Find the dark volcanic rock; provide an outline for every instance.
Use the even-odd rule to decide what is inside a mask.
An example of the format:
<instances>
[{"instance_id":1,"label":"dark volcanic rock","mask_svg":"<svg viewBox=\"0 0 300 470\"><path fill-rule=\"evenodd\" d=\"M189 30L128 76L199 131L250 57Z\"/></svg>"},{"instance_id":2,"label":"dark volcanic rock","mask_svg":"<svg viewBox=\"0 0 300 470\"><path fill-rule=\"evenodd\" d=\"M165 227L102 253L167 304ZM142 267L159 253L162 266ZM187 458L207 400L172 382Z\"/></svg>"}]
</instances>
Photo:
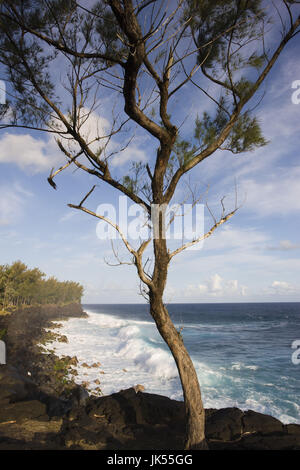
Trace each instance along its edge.
<instances>
[{"instance_id":1,"label":"dark volcanic rock","mask_svg":"<svg viewBox=\"0 0 300 470\"><path fill-rule=\"evenodd\" d=\"M11 403L20 401L25 400L31 398L38 397L40 393L35 383L31 380L21 375L16 368L8 365L2 365L0 368L0 402L4 402Z\"/></svg>"},{"instance_id":2,"label":"dark volcanic rock","mask_svg":"<svg viewBox=\"0 0 300 470\"><path fill-rule=\"evenodd\" d=\"M254 433L248 436L243 436L236 446L236 450L300 450L300 443L299 436L283 434L284 433L271 434L273 433L262 435L259 433ZM234 445L232 448L235 449Z\"/></svg>"},{"instance_id":3,"label":"dark volcanic rock","mask_svg":"<svg viewBox=\"0 0 300 470\"><path fill-rule=\"evenodd\" d=\"M174 450L183 448L185 424L184 413L184 404L166 397L144 393L136 393L133 388L95 399L91 397L85 409L86 413L71 413L72 421L65 424L64 434L68 448L79 449L91 448L100 449L165 449ZM283 426L279 421L270 417L251 411L244 412L236 408L226 408L226 409L206 411L206 434L209 448L213 450L256 450L263 449L276 450L300 449L300 425Z\"/></svg>"},{"instance_id":4,"label":"dark volcanic rock","mask_svg":"<svg viewBox=\"0 0 300 470\"><path fill-rule=\"evenodd\" d=\"M284 426L285 429L288 434L293 435L300 436L300 425L294 424L289 424Z\"/></svg>"},{"instance_id":5,"label":"dark volcanic rock","mask_svg":"<svg viewBox=\"0 0 300 470\"><path fill-rule=\"evenodd\" d=\"M48 420L48 417L46 411L46 405L36 400L32 400L30 401L26 401L15 403L8 404L1 407L0 412L0 422L12 421L21 422L28 419L35 419L40 418Z\"/></svg>"},{"instance_id":6,"label":"dark volcanic rock","mask_svg":"<svg viewBox=\"0 0 300 470\"><path fill-rule=\"evenodd\" d=\"M208 439L213 439L225 441L230 441L236 439L240 437L242 433L242 421L243 413L240 409L236 408L227 408L223 409L217 410L210 414L206 418L206 435Z\"/></svg>"},{"instance_id":7,"label":"dark volcanic rock","mask_svg":"<svg viewBox=\"0 0 300 470\"><path fill-rule=\"evenodd\" d=\"M70 394L70 400L72 405L72 409L74 407L81 406L85 406L87 403L89 399L89 394L86 389L81 386L76 384L72 390Z\"/></svg>"},{"instance_id":8,"label":"dark volcanic rock","mask_svg":"<svg viewBox=\"0 0 300 470\"><path fill-rule=\"evenodd\" d=\"M96 414L105 416L108 422L113 422L118 423L123 426L130 424L147 425L170 425L181 428L184 426L184 407L182 402L175 401L163 396L152 394L138 392L137 394L134 389L130 388L108 396L101 397L96 399L87 406L87 412L91 415Z\"/></svg>"},{"instance_id":9,"label":"dark volcanic rock","mask_svg":"<svg viewBox=\"0 0 300 470\"><path fill-rule=\"evenodd\" d=\"M184 406L182 402L178 402L162 396L138 392L131 388L108 396L97 398L90 398L85 409L86 414L78 411L72 410L69 416L69 421L65 422L64 435L66 446L73 449L183 449L183 444L185 424L184 417Z\"/></svg>"},{"instance_id":10,"label":"dark volcanic rock","mask_svg":"<svg viewBox=\"0 0 300 470\"><path fill-rule=\"evenodd\" d=\"M280 421L273 417L249 410L244 413L243 420L243 427L244 433L251 433L256 432L264 434L268 434L272 433L281 432L283 431L283 425Z\"/></svg>"},{"instance_id":11,"label":"dark volcanic rock","mask_svg":"<svg viewBox=\"0 0 300 470\"><path fill-rule=\"evenodd\" d=\"M273 417L250 410L244 412L235 408L229 408L213 412L206 420L206 433L208 440L210 449L245 450L300 450L300 425L292 425L284 426L280 421Z\"/></svg>"},{"instance_id":12,"label":"dark volcanic rock","mask_svg":"<svg viewBox=\"0 0 300 470\"><path fill-rule=\"evenodd\" d=\"M52 321L66 319L70 317L86 317L87 315L79 304L71 304L63 306L52 305L38 306L33 306L18 310L11 314L0 318L0 329L6 329L6 335L5 339L7 364L17 368L20 373L24 376L28 376L28 373L35 384L44 392L50 394L55 394L56 385L56 378L53 372L57 358L52 354L42 354L37 344L42 343L49 337L49 333L45 332L43 328L51 328ZM67 337L61 337L65 341Z\"/></svg>"}]
</instances>

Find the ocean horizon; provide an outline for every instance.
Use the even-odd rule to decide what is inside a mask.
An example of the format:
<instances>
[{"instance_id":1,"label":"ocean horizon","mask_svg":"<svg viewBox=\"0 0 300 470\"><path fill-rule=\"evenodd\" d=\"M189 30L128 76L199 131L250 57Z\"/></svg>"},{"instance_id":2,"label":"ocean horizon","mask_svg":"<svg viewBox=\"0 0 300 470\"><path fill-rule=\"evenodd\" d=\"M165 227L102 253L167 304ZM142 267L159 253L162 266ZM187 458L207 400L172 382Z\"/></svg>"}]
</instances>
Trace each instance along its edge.
<instances>
[{"instance_id":1,"label":"ocean horizon","mask_svg":"<svg viewBox=\"0 0 300 470\"><path fill-rule=\"evenodd\" d=\"M238 407L244 410L249 409L271 415L286 423L300 423L300 365L293 363L292 356L295 351L292 347L293 342L300 339L300 302L254 302L242 303L167 303L170 315L176 327L181 330L184 342L196 368L201 388L204 406L210 408ZM89 382L88 388L92 392L99 386L105 396L141 383L145 388L145 392L161 394L177 400L183 400L180 382L173 357L157 331L149 312L149 304L126 304L83 304L83 309L88 313L88 318L72 318L64 322L58 333L68 336L68 343L52 342L51 347L57 355L77 356L79 361L78 374L75 378L76 383ZM91 364L101 362L100 369L83 367L83 363Z\"/></svg>"}]
</instances>

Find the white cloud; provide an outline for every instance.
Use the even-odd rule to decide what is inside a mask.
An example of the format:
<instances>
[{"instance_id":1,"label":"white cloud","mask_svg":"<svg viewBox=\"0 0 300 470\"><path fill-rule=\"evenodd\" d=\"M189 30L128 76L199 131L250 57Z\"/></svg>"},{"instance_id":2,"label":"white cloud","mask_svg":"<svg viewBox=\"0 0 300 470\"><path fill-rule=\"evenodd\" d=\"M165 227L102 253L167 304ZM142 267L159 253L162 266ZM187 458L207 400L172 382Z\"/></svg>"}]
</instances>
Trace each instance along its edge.
<instances>
[{"instance_id":1,"label":"white cloud","mask_svg":"<svg viewBox=\"0 0 300 470\"><path fill-rule=\"evenodd\" d=\"M281 281L275 280L267 290L268 291L277 295L285 295L300 292L300 288L292 284L285 281Z\"/></svg>"},{"instance_id":2,"label":"white cloud","mask_svg":"<svg viewBox=\"0 0 300 470\"><path fill-rule=\"evenodd\" d=\"M103 146L107 139L101 139L93 143L94 140L109 134L110 130L110 125L108 120L87 108L82 108L80 112L80 117L82 124L80 128L80 134L88 143L91 142L90 147L92 151L96 151L99 147Z\"/></svg>"},{"instance_id":3,"label":"white cloud","mask_svg":"<svg viewBox=\"0 0 300 470\"><path fill-rule=\"evenodd\" d=\"M58 147L52 135L47 134L46 139L36 138L28 134L18 134L5 132L0 140L0 163L12 163L16 165L21 169L33 173L46 172L64 161L64 156ZM106 135L109 131L109 122L104 118L100 117L97 113L93 112L89 114L89 110L85 108L81 109L82 123L80 131L81 135L89 142L92 142L90 148L95 152L99 147L104 145L104 140L93 142L97 137ZM57 129L66 130L62 123ZM76 149L79 145L75 143ZM88 119L84 120L88 114Z\"/></svg>"},{"instance_id":4,"label":"white cloud","mask_svg":"<svg viewBox=\"0 0 300 470\"><path fill-rule=\"evenodd\" d=\"M271 286L272 288L276 289L280 288L278 289L285 289L285 290L290 288L291 287L290 284L284 281L274 281Z\"/></svg>"},{"instance_id":5,"label":"white cloud","mask_svg":"<svg viewBox=\"0 0 300 470\"><path fill-rule=\"evenodd\" d=\"M114 167L123 165L129 161L139 162L147 160L146 154L144 150L145 146L145 138L136 137L135 143L129 142L126 148L126 142L133 136L130 134L125 136L125 141L119 142L115 136L107 137L113 130L110 121L105 117L100 115L96 112L84 107L80 111L80 120L82 123L79 130L80 134L88 144L90 149L94 152L97 152L100 148L105 149L101 157L111 155L110 160L110 164ZM73 142L77 151L79 150L79 145L75 142ZM58 127L62 130L65 129L63 125Z\"/></svg>"},{"instance_id":6,"label":"white cloud","mask_svg":"<svg viewBox=\"0 0 300 470\"><path fill-rule=\"evenodd\" d=\"M216 274L212 275L209 279L202 284L194 285L196 284L190 284L187 288L186 295L195 297L195 296L203 294L212 297L225 297L235 295L244 296L246 293L247 287L239 284L238 280L226 280L221 277L217 272Z\"/></svg>"},{"instance_id":7,"label":"white cloud","mask_svg":"<svg viewBox=\"0 0 300 470\"><path fill-rule=\"evenodd\" d=\"M119 166L123 165L129 161L136 162L143 162L147 161L147 157L145 152L139 147L133 144L127 147L124 151L118 153L112 158L111 162L112 166Z\"/></svg>"},{"instance_id":8,"label":"white cloud","mask_svg":"<svg viewBox=\"0 0 300 470\"><path fill-rule=\"evenodd\" d=\"M248 227L249 228L234 227L230 224L225 225L218 231L216 231L214 235L205 240L203 247L203 251L210 250L224 250L242 250L245 252L251 249L257 250L257 249L262 247L265 243L269 241L270 237L266 234L254 228Z\"/></svg>"},{"instance_id":9,"label":"white cloud","mask_svg":"<svg viewBox=\"0 0 300 470\"><path fill-rule=\"evenodd\" d=\"M266 175L263 180L248 179L243 181L243 187L247 194L247 200L245 206L257 215L260 216L267 216L274 215L279 216L299 212L300 208L300 189L299 185L300 173L300 167L294 167L282 169L276 173Z\"/></svg>"},{"instance_id":10,"label":"white cloud","mask_svg":"<svg viewBox=\"0 0 300 470\"><path fill-rule=\"evenodd\" d=\"M220 275L216 274L212 276L211 277L209 281L208 280L206 285L207 287L209 292L214 294L217 293L221 292L223 290L222 283L223 280Z\"/></svg>"},{"instance_id":11,"label":"white cloud","mask_svg":"<svg viewBox=\"0 0 300 470\"><path fill-rule=\"evenodd\" d=\"M300 248L300 243L294 243L289 240L281 240L277 246L273 246L267 247L268 250L275 251L286 251L299 250Z\"/></svg>"},{"instance_id":12,"label":"white cloud","mask_svg":"<svg viewBox=\"0 0 300 470\"><path fill-rule=\"evenodd\" d=\"M272 141L276 139L279 142L286 144L288 138L296 137L297 127L297 122L299 118L299 106L292 103L292 94L294 90L291 88L292 80L282 88L283 96L279 98L272 100L269 105L263 108L258 114L259 119L262 124L263 132L266 138ZM280 107L280 113L276 112Z\"/></svg>"},{"instance_id":13,"label":"white cloud","mask_svg":"<svg viewBox=\"0 0 300 470\"><path fill-rule=\"evenodd\" d=\"M55 166L61 159L61 153L52 137L48 136L47 140L36 139L30 135L21 135L5 133L0 140L0 163L13 163L23 170L27 170L32 173L44 172Z\"/></svg>"},{"instance_id":14,"label":"white cloud","mask_svg":"<svg viewBox=\"0 0 300 470\"><path fill-rule=\"evenodd\" d=\"M64 222L68 221L74 217L77 212L75 211L68 211L70 212L66 212L65 214L60 217L59 222Z\"/></svg>"},{"instance_id":15,"label":"white cloud","mask_svg":"<svg viewBox=\"0 0 300 470\"><path fill-rule=\"evenodd\" d=\"M286 58L284 61L279 61L277 66L278 68L278 73L275 79L274 79L268 83L268 93L271 97L273 101L279 100L283 97L284 98L289 97L289 103L291 103L291 96L293 91L292 86L292 82L299 79L300 75L300 65L299 61L295 60L294 54L292 49L291 48L289 52L285 50Z\"/></svg>"},{"instance_id":16,"label":"white cloud","mask_svg":"<svg viewBox=\"0 0 300 470\"><path fill-rule=\"evenodd\" d=\"M10 225L16 221L21 214L27 199L32 196L32 193L23 188L19 183L15 183L12 185L0 185L0 192L1 195L0 200L0 226Z\"/></svg>"}]
</instances>

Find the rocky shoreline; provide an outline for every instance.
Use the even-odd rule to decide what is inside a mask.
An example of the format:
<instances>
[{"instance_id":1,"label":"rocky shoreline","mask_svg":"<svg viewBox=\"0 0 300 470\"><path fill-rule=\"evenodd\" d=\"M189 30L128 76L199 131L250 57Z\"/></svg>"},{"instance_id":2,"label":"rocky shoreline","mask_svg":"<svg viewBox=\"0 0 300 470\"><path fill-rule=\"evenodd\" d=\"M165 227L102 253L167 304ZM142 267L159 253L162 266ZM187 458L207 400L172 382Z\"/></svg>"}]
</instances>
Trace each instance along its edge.
<instances>
[{"instance_id":1,"label":"rocky shoreline","mask_svg":"<svg viewBox=\"0 0 300 470\"><path fill-rule=\"evenodd\" d=\"M55 339L66 341L66 338L45 330L53 327L53 322L69 318L86 316L79 304L73 304L62 307L54 306L29 307L6 316L0 316L0 329L7 348L7 365L0 365L0 450L21 450L25 449L62 450L70 449L81 450L179 450L183 449L184 431L184 410L183 403L163 396L145 393L131 388L108 396L98 397L88 394L84 387L77 385L69 377L76 374L76 357L59 358L52 352L44 353L40 345ZM220 410L210 409L206 410L206 433L209 449L216 450L300 450L300 425L293 424L285 425L275 418L249 410L245 412L236 408L225 408Z\"/></svg>"}]
</instances>

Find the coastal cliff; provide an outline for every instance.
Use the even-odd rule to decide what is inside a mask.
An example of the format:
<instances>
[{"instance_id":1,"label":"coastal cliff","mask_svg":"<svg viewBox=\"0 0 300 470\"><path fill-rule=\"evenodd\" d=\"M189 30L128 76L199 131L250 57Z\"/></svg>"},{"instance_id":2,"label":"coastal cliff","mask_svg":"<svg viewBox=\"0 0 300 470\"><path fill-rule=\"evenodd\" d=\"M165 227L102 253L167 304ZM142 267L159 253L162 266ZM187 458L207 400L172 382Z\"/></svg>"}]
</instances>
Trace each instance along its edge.
<instances>
[{"instance_id":1,"label":"coastal cliff","mask_svg":"<svg viewBox=\"0 0 300 470\"><path fill-rule=\"evenodd\" d=\"M179 450L183 448L185 422L183 402L172 400L163 396L145 393L131 388L108 396L96 397L88 394L86 390L66 377L76 373L76 357L59 358L52 352L44 353L40 345L51 338L51 332L44 330L52 327L53 321L65 320L71 317L82 317L86 316L79 304L71 304L62 307L56 306L29 307L0 318L0 331L4 332L4 338L7 348L7 365L0 365L0 449L36 449L133 450L152 449ZM252 411L243 411L237 408L224 408L219 410L211 409L206 410L206 433L209 449L252 450L262 449L279 450L300 450L300 425L293 424L285 425L275 418ZM60 341L66 341L65 337L60 337Z\"/></svg>"}]
</instances>

